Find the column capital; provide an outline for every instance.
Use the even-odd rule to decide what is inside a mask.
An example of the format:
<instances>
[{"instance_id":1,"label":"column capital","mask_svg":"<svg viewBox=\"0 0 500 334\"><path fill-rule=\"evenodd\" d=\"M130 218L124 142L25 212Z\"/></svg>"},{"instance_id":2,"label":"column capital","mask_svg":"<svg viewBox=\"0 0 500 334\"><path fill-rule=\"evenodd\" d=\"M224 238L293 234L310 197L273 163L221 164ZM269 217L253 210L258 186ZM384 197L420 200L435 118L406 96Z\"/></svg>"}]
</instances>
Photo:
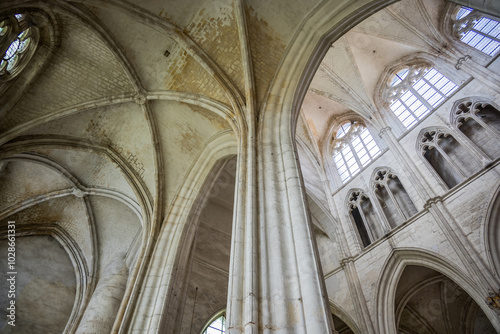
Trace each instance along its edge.
<instances>
[{"instance_id":1,"label":"column capital","mask_svg":"<svg viewBox=\"0 0 500 334\"><path fill-rule=\"evenodd\" d=\"M464 62L472 58L470 55L466 55L462 57L461 57L458 59L456 65L455 63L455 68L458 70L460 70L461 67Z\"/></svg>"},{"instance_id":2,"label":"column capital","mask_svg":"<svg viewBox=\"0 0 500 334\"><path fill-rule=\"evenodd\" d=\"M389 126L385 126L387 127L382 128L379 133L379 137L381 137L382 138L385 133L391 130L391 127Z\"/></svg>"},{"instance_id":3,"label":"column capital","mask_svg":"<svg viewBox=\"0 0 500 334\"><path fill-rule=\"evenodd\" d=\"M354 257L350 256L342 259L341 258L340 264L342 268L343 266L343 268L349 264L354 262Z\"/></svg>"},{"instance_id":4,"label":"column capital","mask_svg":"<svg viewBox=\"0 0 500 334\"><path fill-rule=\"evenodd\" d=\"M424 205L424 209L429 210L429 209L433 204L437 204L438 202L442 202L443 200L444 199L440 196L438 196L428 199Z\"/></svg>"}]
</instances>

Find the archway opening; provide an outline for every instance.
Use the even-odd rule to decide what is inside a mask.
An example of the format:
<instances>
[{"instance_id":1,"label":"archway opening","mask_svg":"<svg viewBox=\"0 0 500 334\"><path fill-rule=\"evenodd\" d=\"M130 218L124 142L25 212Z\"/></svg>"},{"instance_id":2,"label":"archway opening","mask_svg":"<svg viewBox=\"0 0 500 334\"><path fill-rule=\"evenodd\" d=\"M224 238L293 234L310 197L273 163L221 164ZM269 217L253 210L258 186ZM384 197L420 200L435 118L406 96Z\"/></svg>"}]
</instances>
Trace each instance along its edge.
<instances>
[{"instance_id":1,"label":"archway opening","mask_svg":"<svg viewBox=\"0 0 500 334\"><path fill-rule=\"evenodd\" d=\"M177 316L177 327L172 333L186 333L199 334L206 329L207 321L222 309L226 308L227 300L232 229L236 168L236 156L221 163L210 175L206 182L207 188L206 199L200 201L200 206L196 209L198 213L193 216L195 228L191 230L193 235L191 244L182 247L189 247L189 253L186 270L183 294ZM215 327L208 332L215 331Z\"/></svg>"},{"instance_id":2,"label":"archway opening","mask_svg":"<svg viewBox=\"0 0 500 334\"><path fill-rule=\"evenodd\" d=\"M497 333L480 307L471 296L452 280L446 276L432 269L414 265L409 265L404 270L399 280L395 298L395 312L396 326L398 333L418 334L423 333L443 334L450 333L490 334Z\"/></svg>"},{"instance_id":3,"label":"archway opening","mask_svg":"<svg viewBox=\"0 0 500 334\"><path fill-rule=\"evenodd\" d=\"M15 251L16 255L14 260L15 272L1 277L6 277L0 281L0 287L4 293L0 297L1 312L0 333L34 333L63 332L71 315L74 305L77 288L77 280L75 274L75 269L69 256L63 245L54 236L46 235L20 236L19 231L15 243ZM1 268L8 268L7 264L9 243L7 239L2 239L0 243L0 248L5 255L0 261ZM11 312L6 308L11 306L11 301L14 301L14 319L6 317ZM15 291L15 297L8 294L9 290ZM9 320L14 320L14 326L7 324ZM14 279L8 282L9 277Z\"/></svg>"}]
</instances>

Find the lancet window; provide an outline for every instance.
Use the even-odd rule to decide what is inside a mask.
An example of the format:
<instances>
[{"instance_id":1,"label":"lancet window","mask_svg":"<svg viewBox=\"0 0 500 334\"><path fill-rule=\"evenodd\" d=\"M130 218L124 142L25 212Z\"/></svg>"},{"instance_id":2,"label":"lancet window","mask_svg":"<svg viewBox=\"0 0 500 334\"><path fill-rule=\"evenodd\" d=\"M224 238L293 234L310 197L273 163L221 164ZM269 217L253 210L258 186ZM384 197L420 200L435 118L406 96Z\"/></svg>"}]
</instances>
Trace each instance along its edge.
<instances>
[{"instance_id":1,"label":"lancet window","mask_svg":"<svg viewBox=\"0 0 500 334\"><path fill-rule=\"evenodd\" d=\"M363 247L366 247L379 238L381 234L377 225L376 212L368 196L362 190L352 190L348 197L348 210L350 214L357 231Z\"/></svg>"},{"instance_id":2,"label":"lancet window","mask_svg":"<svg viewBox=\"0 0 500 334\"><path fill-rule=\"evenodd\" d=\"M479 169L479 165L476 159L467 148L463 147L447 130L441 128L437 128L423 131L419 138L419 143L422 155L447 186L450 189L461 182Z\"/></svg>"},{"instance_id":3,"label":"lancet window","mask_svg":"<svg viewBox=\"0 0 500 334\"><path fill-rule=\"evenodd\" d=\"M500 138L500 110L492 103L481 99L473 98L467 98L456 103L451 114L451 121L454 126L468 138L491 159L497 159L500 155L500 145L498 145Z\"/></svg>"},{"instance_id":4,"label":"lancet window","mask_svg":"<svg viewBox=\"0 0 500 334\"><path fill-rule=\"evenodd\" d=\"M358 122L347 122L342 125L337 132L334 143L334 152L333 156L341 181L344 183L357 174L376 157L380 154L380 150L374 140L369 131L365 126Z\"/></svg>"},{"instance_id":5,"label":"lancet window","mask_svg":"<svg viewBox=\"0 0 500 334\"><path fill-rule=\"evenodd\" d=\"M409 129L416 125L419 121L446 100L453 92L457 90L458 86L431 65L427 63L420 63L406 66L394 73L385 92L385 99L390 108L407 129Z\"/></svg>"},{"instance_id":6,"label":"lancet window","mask_svg":"<svg viewBox=\"0 0 500 334\"><path fill-rule=\"evenodd\" d=\"M500 22L477 11L471 8L462 7L458 10L453 27L454 34L464 43L490 56L496 55L500 50Z\"/></svg>"},{"instance_id":7,"label":"lancet window","mask_svg":"<svg viewBox=\"0 0 500 334\"><path fill-rule=\"evenodd\" d=\"M397 176L388 169L379 169L375 174L373 181L375 194L385 216L391 228L394 228L402 223L417 213L416 208L402 184Z\"/></svg>"}]
</instances>

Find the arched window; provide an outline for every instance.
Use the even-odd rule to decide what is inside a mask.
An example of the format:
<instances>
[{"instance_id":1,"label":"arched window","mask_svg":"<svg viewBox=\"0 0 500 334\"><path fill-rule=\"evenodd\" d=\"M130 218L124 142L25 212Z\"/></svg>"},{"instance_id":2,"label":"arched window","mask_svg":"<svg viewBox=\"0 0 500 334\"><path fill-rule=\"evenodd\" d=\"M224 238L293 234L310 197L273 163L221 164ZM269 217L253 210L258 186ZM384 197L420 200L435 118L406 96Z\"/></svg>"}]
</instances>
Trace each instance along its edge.
<instances>
[{"instance_id":1,"label":"arched window","mask_svg":"<svg viewBox=\"0 0 500 334\"><path fill-rule=\"evenodd\" d=\"M429 64L421 63L419 64L409 65L401 69L394 73L389 83L385 93L385 98L390 108L407 129L409 129L416 125L420 120L437 107L459 87Z\"/></svg>"},{"instance_id":2,"label":"arched window","mask_svg":"<svg viewBox=\"0 0 500 334\"><path fill-rule=\"evenodd\" d=\"M500 23L492 18L487 17L483 14L473 9L465 7L461 7L458 11L453 28L455 35L464 43L490 56L496 55L500 50Z\"/></svg>"},{"instance_id":3,"label":"arched window","mask_svg":"<svg viewBox=\"0 0 500 334\"><path fill-rule=\"evenodd\" d=\"M363 125L357 122L348 122L343 124L337 132L334 142L334 152L333 156L340 178L343 183L350 179L357 174L375 158L380 154L380 150L374 140L367 128Z\"/></svg>"},{"instance_id":4,"label":"arched window","mask_svg":"<svg viewBox=\"0 0 500 334\"><path fill-rule=\"evenodd\" d=\"M451 114L451 123L468 138L479 148L483 150L492 160L500 156L500 145L498 145L500 138L500 111L490 102L474 98L467 98L456 103Z\"/></svg>"},{"instance_id":5,"label":"arched window","mask_svg":"<svg viewBox=\"0 0 500 334\"><path fill-rule=\"evenodd\" d=\"M226 333L226 316L225 311L220 314L216 316L216 318L212 320L207 324L202 332L202 334L222 334Z\"/></svg>"},{"instance_id":6,"label":"arched window","mask_svg":"<svg viewBox=\"0 0 500 334\"><path fill-rule=\"evenodd\" d=\"M14 14L0 21L0 51L1 55L0 64L0 80L4 82L13 78L18 75L27 64L35 52L38 42L39 36L37 27L32 22L28 15L20 14Z\"/></svg>"},{"instance_id":7,"label":"arched window","mask_svg":"<svg viewBox=\"0 0 500 334\"><path fill-rule=\"evenodd\" d=\"M368 196L362 190L352 190L348 197L348 209L362 243L363 247L366 247L381 236L383 234L379 231L380 227L377 224L376 213Z\"/></svg>"},{"instance_id":8,"label":"arched window","mask_svg":"<svg viewBox=\"0 0 500 334\"><path fill-rule=\"evenodd\" d=\"M374 182L374 191L384 214L391 228L395 228L396 227L417 213L416 208L399 179L396 175L386 168L376 171L373 182Z\"/></svg>"},{"instance_id":9,"label":"arched window","mask_svg":"<svg viewBox=\"0 0 500 334\"><path fill-rule=\"evenodd\" d=\"M424 158L449 188L451 188L458 184L471 175L481 167L469 150L464 147L449 133L445 129L437 128L422 131L419 137L419 143L421 152Z\"/></svg>"}]
</instances>

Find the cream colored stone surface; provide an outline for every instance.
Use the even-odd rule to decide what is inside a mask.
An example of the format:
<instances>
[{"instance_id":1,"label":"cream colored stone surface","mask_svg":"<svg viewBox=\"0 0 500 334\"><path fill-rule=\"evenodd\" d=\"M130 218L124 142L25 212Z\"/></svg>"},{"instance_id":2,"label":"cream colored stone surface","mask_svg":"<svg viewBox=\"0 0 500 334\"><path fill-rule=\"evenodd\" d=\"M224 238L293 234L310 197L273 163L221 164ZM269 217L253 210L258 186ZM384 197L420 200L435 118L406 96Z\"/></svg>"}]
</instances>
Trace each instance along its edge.
<instances>
[{"instance_id":1,"label":"cream colored stone surface","mask_svg":"<svg viewBox=\"0 0 500 334\"><path fill-rule=\"evenodd\" d=\"M11 79L0 74L0 272L6 273L7 221L16 221L18 309L15 328L5 323L7 298L4 274L0 275L0 331L7 333L202 333L211 320L225 312L227 333L381 333L500 333L500 311L487 306L486 299L500 288L499 226L500 152L494 144L500 137L500 62L460 42L451 32L456 4L442 0L322 0L186 0L109 1L97 0L25 2L14 0L0 4L0 17L13 21L16 13L27 15L40 32L40 44L21 74ZM410 130L406 130L385 102L384 92L393 72L410 62L430 63L461 87ZM336 134L341 124L356 121L366 126L382 153L349 181L342 183L333 158ZM475 127L477 146L457 127L453 117L457 101L472 98L491 105L498 110L480 118L491 125L485 134ZM419 147L424 132L445 131L441 144L455 137L456 143L445 147L448 154L435 171ZM375 178L380 170L388 170L401 182L381 203L383 189L376 191ZM363 192L371 204L366 213L347 206L351 191ZM461 182L450 188L440 175L446 163L454 163ZM392 223L403 211L387 197L411 202L418 213ZM365 247L353 212L362 212L372 240ZM494 15L500 8L495 1L460 1ZM1 37L0 50L3 55L10 42Z\"/></svg>"}]
</instances>

